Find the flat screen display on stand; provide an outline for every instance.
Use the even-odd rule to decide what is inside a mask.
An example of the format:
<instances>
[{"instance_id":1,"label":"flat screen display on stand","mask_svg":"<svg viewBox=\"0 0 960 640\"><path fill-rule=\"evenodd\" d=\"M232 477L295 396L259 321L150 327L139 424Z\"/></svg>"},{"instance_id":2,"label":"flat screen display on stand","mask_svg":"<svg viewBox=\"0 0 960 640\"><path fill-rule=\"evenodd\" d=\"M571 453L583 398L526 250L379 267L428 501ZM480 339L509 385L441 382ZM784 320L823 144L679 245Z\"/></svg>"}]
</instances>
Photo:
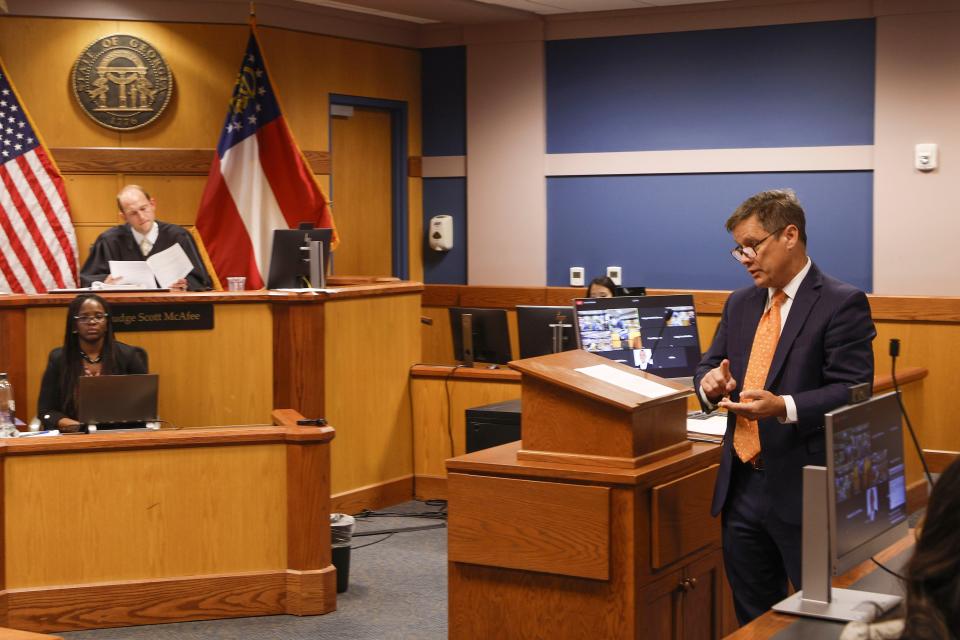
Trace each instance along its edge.
<instances>
[{"instance_id":1,"label":"flat screen display on stand","mask_svg":"<svg viewBox=\"0 0 960 640\"><path fill-rule=\"evenodd\" d=\"M574 300L578 340L580 348L665 378L692 378L701 357L696 317L692 295L669 295L665 296L628 296L608 298L584 298Z\"/></svg>"},{"instance_id":2,"label":"flat screen display on stand","mask_svg":"<svg viewBox=\"0 0 960 640\"><path fill-rule=\"evenodd\" d=\"M294 288L323 288L323 282L311 282L310 241L320 241L324 274L329 273L330 253L330 245L332 238L332 229L328 228L274 229L267 289Z\"/></svg>"},{"instance_id":3,"label":"flat screen display on stand","mask_svg":"<svg viewBox=\"0 0 960 640\"><path fill-rule=\"evenodd\" d=\"M803 487L802 579L803 589L773 607L774 611L835 620L870 620L897 605L901 599L898 595L871 593L831 587L831 575L838 575L869 559L908 534L903 437L900 408L895 391L840 408L825 415L826 467L808 466L804 468Z\"/></svg>"},{"instance_id":4,"label":"flat screen display on stand","mask_svg":"<svg viewBox=\"0 0 960 640\"><path fill-rule=\"evenodd\" d=\"M509 338L506 309L471 308L451 307L449 313L455 360L467 363L480 362L495 364L505 364L513 359ZM470 315L470 340L464 341L464 315ZM472 343L465 354L465 342Z\"/></svg>"},{"instance_id":5,"label":"flat screen display on stand","mask_svg":"<svg viewBox=\"0 0 960 640\"><path fill-rule=\"evenodd\" d=\"M560 351L572 350L577 348L577 341L574 329L574 314L573 307L517 305L516 309L517 315L520 358L530 358L554 353L554 325L568 325L559 327L560 331Z\"/></svg>"}]
</instances>

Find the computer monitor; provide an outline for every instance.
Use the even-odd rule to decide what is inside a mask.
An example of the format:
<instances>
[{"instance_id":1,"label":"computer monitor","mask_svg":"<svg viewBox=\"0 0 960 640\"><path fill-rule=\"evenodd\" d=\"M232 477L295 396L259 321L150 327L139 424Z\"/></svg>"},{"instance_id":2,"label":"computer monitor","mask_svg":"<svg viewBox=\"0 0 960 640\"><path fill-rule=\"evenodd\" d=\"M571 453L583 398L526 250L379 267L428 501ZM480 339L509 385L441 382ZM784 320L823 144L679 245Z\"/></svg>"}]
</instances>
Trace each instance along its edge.
<instances>
[{"instance_id":1,"label":"computer monitor","mask_svg":"<svg viewBox=\"0 0 960 640\"><path fill-rule=\"evenodd\" d=\"M907 535L908 529L902 424L900 408L895 391L826 414L826 467L804 467L804 499L802 557L802 590L773 607L777 611L834 620L868 620L900 604L900 596L831 588L829 576L844 573Z\"/></svg>"},{"instance_id":2,"label":"computer monitor","mask_svg":"<svg viewBox=\"0 0 960 640\"><path fill-rule=\"evenodd\" d=\"M332 237L332 228L303 228L299 229L284 229L274 230L267 289L292 288L322 288L325 283L311 281L310 241L320 241L322 250L322 281L328 272L330 259L330 245Z\"/></svg>"},{"instance_id":3,"label":"computer monitor","mask_svg":"<svg viewBox=\"0 0 960 640\"><path fill-rule=\"evenodd\" d=\"M615 290L615 296L646 296L646 287L642 286L617 286Z\"/></svg>"},{"instance_id":4,"label":"computer monitor","mask_svg":"<svg viewBox=\"0 0 960 640\"><path fill-rule=\"evenodd\" d=\"M465 363L480 362L495 364L504 364L513 359L509 338L506 309L497 309L450 307L449 312L453 341L454 359ZM468 314L469 331L464 330L464 318ZM463 347L467 341L467 350Z\"/></svg>"},{"instance_id":5,"label":"computer monitor","mask_svg":"<svg viewBox=\"0 0 960 640\"><path fill-rule=\"evenodd\" d=\"M692 295L667 295L663 296L630 296L607 298L584 298L574 300L577 322L578 341L580 348L665 378L692 378L701 358L696 317Z\"/></svg>"},{"instance_id":6,"label":"computer monitor","mask_svg":"<svg viewBox=\"0 0 960 640\"><path fill-rule=\"evenodd\" d=\"M529 358L558 352L554 347L554 334L555 328L551 325L569 325L558 327L560 339L559 351L573 350L577 348L577 341L574 329L574 313L572 307L556 306L542 306L516 305L520 358Z\"/></svg>"}]
</instances>

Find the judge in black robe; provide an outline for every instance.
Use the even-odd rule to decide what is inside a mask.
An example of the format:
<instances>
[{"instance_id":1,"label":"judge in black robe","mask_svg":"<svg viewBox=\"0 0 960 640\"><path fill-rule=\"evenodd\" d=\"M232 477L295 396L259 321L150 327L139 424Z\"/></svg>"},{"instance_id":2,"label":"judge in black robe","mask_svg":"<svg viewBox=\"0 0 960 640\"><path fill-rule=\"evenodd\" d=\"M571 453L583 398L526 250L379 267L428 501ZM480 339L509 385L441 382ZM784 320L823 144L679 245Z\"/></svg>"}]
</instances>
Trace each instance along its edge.
<instances>
[{"instance_id":1,"label":"judge in black robe","mask_svg":"<svg viewBox=\"0 0 960 640\"><path fill-rule=\"evenodd\" d=\"M176 244L180 245L193 265L193 269L186 277L172 284L171 289L197 291L210 290L212 282L190 233L180 226L155 220L156 201L138 185L127 185L118 193L117 202L120 215L125 223L103 232L96 240L80 273L82 286L90 286L97 281L111 282L109 260L130 261L143 260ZM145 255L139 243L144 236L153 237L154 226L158 231ZM135 230L139 238L134 235Z\"/></svg>"},{"instance_id":2,"label":"judge in black robe","mask_svg":"<svg viewBox=\"0 0 960 640\"><path fill-rule=\"evenodd\" d=\"M186 277L187 289L191 291L202 291L211 289L211 280L204 266L198 250L189 232L177 225L160 221L153 221L159 228L159 234L156 242L147 256L143 255L134 238L131 228L128 224L118 225L102 233L93 244L91 251L80 273L82 286L91 286L92 282L105 280L110 273L109 260L123 260L128 261L143 260L170 247L174 244L180 245L195 268Z\"/></svg>"}]
</instances>

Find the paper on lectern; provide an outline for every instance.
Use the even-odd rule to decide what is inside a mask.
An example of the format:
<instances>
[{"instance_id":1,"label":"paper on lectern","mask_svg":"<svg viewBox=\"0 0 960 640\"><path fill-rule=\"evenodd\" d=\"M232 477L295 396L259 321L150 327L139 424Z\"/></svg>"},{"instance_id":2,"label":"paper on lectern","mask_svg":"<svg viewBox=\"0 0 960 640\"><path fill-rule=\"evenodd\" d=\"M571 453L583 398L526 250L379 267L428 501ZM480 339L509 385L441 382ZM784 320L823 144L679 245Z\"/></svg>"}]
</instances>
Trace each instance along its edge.
<instances>
[{"instance_id":1,"label":"paper on lectern","mask_svg":"<svg viewBox=\"0 0 960 640\"><path fill-rule=\"evenodd\" d=\"M676 393L677 390L672 388L605 364L591 366L575 369L576 371L635 393L651 398L657 398Z\"/></svg>"}]
</instances>

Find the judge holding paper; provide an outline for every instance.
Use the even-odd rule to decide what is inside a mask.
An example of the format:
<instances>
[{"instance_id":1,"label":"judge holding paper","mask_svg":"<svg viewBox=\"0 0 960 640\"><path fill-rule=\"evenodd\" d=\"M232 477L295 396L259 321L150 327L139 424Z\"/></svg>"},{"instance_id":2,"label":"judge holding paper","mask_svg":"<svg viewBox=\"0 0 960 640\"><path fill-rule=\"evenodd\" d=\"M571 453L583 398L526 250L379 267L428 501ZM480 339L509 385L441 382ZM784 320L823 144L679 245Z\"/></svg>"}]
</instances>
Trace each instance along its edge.
<instances>
[{"instance_id":1,"label":"judge holding paper","mask_svg":"<svg viewBox=\"0 0 960 640\"><path fill-rule=\"evenodd\" d=\"M93 245L89 256L80 272L81 281L84 286L91 286L93 282L103 282L107 284L122 284L126 282L122 275L112 275L110 262L145 261L178 244L194 268L185 276L161 285L180 291L198 291L211 289L211 280L203 264L196 246L189 232L177 225L155 220L156 201L138 185L127 185L116 195L120 216L125 222L102 233ZM177 258L166 253L163 262L168 263Z\"/></svg>"}]
</instances>

